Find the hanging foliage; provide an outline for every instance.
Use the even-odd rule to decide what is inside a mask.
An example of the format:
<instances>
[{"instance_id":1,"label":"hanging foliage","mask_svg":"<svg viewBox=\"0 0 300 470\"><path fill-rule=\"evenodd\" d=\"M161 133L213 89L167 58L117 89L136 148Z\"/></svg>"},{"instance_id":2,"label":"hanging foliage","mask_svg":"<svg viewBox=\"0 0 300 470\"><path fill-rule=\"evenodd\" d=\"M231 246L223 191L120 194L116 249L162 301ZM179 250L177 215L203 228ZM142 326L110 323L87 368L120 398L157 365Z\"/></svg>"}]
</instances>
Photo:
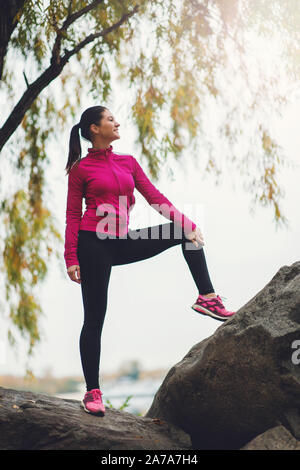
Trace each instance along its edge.
<instances>
[{"instance_id":1,"label":"hanging foliage","mask_svg":"<svg viewBox=\"0 0 300 470\"><path fill-rule=\"evenodd\" d=\"M5 103L0 130L0 144L2 168L1 180L5 182L3 173L9 154L11 166L21 181L18 188L3 184L1 211L4 230L2 261L6 299L12 323L21 333L29 338L29 353L40 338L38 321L42 311L34 291L35 286L46 277L48 263L53 255L59 256L60 252L53 249L63 241L47 203L47 185L45 169L49 163L47 148L50 139L59 139L60 132L72 123L83 101L83 83L97 104L104 104L111 95L112 63L130 93L122 97L136 126L141 153L146 160L152 177L157 180L162 163L173 155L178 161L185 150L202 165L204 174L213 173L218 179L222 174L222 164L231 165L232 170L239 173L253 202L272 207L275 223L286 222L279 205L283 192L278 180L279 171L288 161L276 140L269 118L271 114L280 113L297 85L300 70L299 39L300 12L296 0L157 0L52 0L15 0L11 2L0 0L0 93ZM222 146L222 154L216 151L215 142ZM208 119L208 110L213 110L213 119ZM10 330L9 336L13 342L13 334ZM57 102L57 92L62 99Z\"/></svg>"}]
</instances>

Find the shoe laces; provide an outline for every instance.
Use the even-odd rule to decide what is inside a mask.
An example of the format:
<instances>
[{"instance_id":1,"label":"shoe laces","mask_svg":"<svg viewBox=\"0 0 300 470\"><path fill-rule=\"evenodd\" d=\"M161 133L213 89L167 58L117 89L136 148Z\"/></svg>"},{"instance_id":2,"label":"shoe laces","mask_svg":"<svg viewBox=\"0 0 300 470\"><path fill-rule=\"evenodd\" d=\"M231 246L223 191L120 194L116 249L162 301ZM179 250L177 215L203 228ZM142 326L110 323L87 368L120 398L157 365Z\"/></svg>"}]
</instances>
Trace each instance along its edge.
<instances>
[{"instance_id":1,"label":"shoe laces","mask_svg":"<svg viewBox=\"0 0 300 470\"><path fill-rule=\"evenodd\" d=\"M216 297L206 298L204 299L208 300L212 300L216 301L220 299L223 301L223 300L227 300L227 298L223 296L217 295Z\"/></svg>"},{"instance_id":2,"label":"shoe laces","mask_svg":"<svg viewBox=\"0 0 300 470\"><path fill-rule=\"evenodd\" d=\"M219 308L226 310L224 305L223 304L222 300L227 298L226 297L217 295L216 297L206 298L204 298L203 302L208 302L209 305L209 302L212 306L215 305L219 306Z\"/></svg>"},{"instance_id":3,"label":"shoe laces","mask_svg":"<svg viewBox=\"0 0 300 470\"><path fill-rule=\"evenodd\" d=\"M102 400L101 399L102 393L100 389L92 389L92 390L87 392L86 399L87 397L88 401L94 401L98 399Z\"/></svg>"}]
</instances>

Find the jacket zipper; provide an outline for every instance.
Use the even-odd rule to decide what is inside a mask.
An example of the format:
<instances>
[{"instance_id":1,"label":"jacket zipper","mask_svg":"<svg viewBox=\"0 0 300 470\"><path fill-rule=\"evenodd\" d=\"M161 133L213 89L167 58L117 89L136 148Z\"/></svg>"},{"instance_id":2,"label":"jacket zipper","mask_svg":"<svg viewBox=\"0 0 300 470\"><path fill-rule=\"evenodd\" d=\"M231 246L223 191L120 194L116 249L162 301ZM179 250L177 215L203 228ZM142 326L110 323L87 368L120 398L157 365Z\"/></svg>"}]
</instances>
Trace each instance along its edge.
<instances>
[{"instance_id":1,"label":"jacket zipper","mask_svg":"<svg viewBox=\"0 0 300 470\"><path fill-rule=\"evenodd\" d=\"M119 189L119 197L121 194L121 186L119 180L119 179L116 174L114 170L113 171L113 167L111 161L109 162L111 170L115 177L117 181ZM107 160L109 160L109 157L107 157ZM127 199L127 196L126 197ZM126 205L127 207L127 204Z\"/></svg>"},{"instance_id":2,"label":"jacket zipper","mask_svg":"<svg viewBox=\"0 0 300 470\"><path fill-rule=\"evenodd\" d=\"M114 170L113 169L111 162L108 155L107 154L106 152L106 156L109 163L109 165L111 169L112 173L113 173L118 185L119 189L119 196L121 193L121 189L119 180Z\"/></svg>"}]
</instances>

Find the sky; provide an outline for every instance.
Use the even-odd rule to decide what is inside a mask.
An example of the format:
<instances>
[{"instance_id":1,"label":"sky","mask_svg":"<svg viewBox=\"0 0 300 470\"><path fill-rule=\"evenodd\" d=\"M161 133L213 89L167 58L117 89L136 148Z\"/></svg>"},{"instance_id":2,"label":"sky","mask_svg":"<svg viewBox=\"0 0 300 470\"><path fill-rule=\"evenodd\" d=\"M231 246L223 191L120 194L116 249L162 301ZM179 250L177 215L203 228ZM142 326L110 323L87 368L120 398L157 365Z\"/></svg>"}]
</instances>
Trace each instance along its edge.
<instances>
[{"instance_id":1,"label":"sky","mask_svg":"<svg viewBox=\"0 0 300 470\"><path fill-rule=\"evenodd\" d=\"M282 202L282 210L289 223L289 227L276 228L271 209L257 205L254 214L249 212L251 196L243 190L239 183L239 174L224 170L219 186L207 175L205 179L193 159L186 151L178 163L172 158L162 167L159 181L154 184L173 204L199 226L204 236L204 250L211 279L216 293L224 297L225 306L230 310L238 311L266 285L283 265L289 265L300 260L299 240L300 236L299 202L300 194L300 161L299 157L300 139L299 127L300 117L300 94L288 107L281 118L273 117L277 140L283 147L287 156L297 166L282 170L280 181L285 191L285 196ZM127 265L113 267L108 292L108 306L102 336L102 348L99 373L112 373L119 369L125 361L138 360L143 369L168 369L181 360L195 344L212 335L222 323L214 319L196 313L191 307L197 297L197 290L179 245L171 248L150 259ZM79 351L79 337L83 320L83 309L80 284L71 281L66 272L63 256L64 246L60 245L61 258L59 264L55 259L50 263L47 280L37 288L37 296L44 312L40 322L42 340L36 347L30 363L33 372L38 376L50 371L56 376L82 375ZM68 132L63 132L61 142L52 142L49 148L51 164L47 168L47 181L49 188L49 205L55 215L60 232L64 236L67 181L64 169L67 158ZM119 99L128 91L119 84L115 91L111 110L120 123L120 140L113 142L114 151L133 154L149 176L146 163L135 143L136 131L127 117L125 100ZM25 370L27 345L21 341L15 350L8 345L5 326L0 333L0 374L22 375ZM152 209L141 195L135 190L136 204L130 215L130 228L144 227L168 221ZM84 109L96 103L87 98ZM174 178L170 180L167 168L172 168ZM83 155L89 145L82 140Z\"/></svg>"}]
</instances>

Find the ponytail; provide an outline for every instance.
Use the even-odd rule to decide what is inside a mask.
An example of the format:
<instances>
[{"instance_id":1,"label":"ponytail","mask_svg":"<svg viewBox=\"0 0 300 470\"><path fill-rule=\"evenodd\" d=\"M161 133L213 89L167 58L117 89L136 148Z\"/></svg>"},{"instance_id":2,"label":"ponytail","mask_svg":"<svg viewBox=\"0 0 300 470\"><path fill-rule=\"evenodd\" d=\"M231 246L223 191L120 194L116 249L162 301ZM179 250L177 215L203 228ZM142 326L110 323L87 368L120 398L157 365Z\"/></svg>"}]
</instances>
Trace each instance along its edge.
<instances>
[{"instance_id":1,"label":"ponytail","mask_svg":"<svg viewBox=\"0 0 300 470\"><path fill-rule=\"evenodd\" d=\"M75 162L81 158L81 150L80 137L79 133L80 123L79 123L74 126L73 126L70 134L69 145L69 151L67 164L65 170L66 168L67 174L68 174L71 168Z\"/></svg>"},{"instance_id":2,"label":"ponytail","mask_svg":"<svg viewBox=\"0 0 300 470\"><path fill-rule=\"evenodd\" d=\"M67 164L65 168L68 174L72 167L75 162L81 160L81 146L80 142L79 127L81 130L81 136L86 140L91 142L90 127L91 124L99 124L102 117L102 113L108 108L101 106L94 106L85 110L82 115L79 123L73 126L70 134L69 147L69 151Z\"/></svg>"}]
</instances>

